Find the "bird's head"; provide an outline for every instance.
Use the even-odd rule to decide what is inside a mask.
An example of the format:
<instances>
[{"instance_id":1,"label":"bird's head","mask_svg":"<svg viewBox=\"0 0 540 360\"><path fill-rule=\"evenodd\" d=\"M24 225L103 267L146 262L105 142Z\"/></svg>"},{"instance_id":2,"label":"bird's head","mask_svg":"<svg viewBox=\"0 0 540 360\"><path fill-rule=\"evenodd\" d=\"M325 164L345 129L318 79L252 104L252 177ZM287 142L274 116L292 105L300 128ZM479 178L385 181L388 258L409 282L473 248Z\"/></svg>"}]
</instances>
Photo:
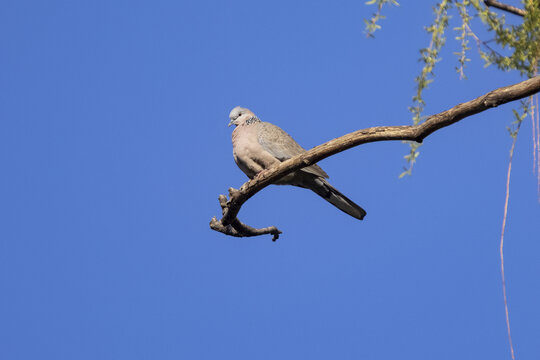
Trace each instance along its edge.
<instances>
[{"instance_id":1,"label":"bird's head","mask_svg":"<svg viewBox=\"0 0 540 360\"><path fill-rule=\"evenodd\" d=\"M247 108L243 108L239 106L238 106L231 110L231 111L229 115L230 121L228 125L230 127L231 125L235 125L237 126L242 125L252 118L256 118L255 114Z\"/></svg>"}]
</instances>

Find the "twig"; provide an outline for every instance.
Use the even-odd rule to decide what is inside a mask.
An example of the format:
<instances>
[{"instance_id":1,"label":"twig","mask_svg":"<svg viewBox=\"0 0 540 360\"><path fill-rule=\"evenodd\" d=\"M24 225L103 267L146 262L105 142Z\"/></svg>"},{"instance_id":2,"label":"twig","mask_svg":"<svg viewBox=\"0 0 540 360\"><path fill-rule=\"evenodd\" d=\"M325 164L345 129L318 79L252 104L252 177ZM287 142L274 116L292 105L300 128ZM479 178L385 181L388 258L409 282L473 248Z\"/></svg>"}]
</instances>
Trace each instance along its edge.
<instances>
[{"instance_id":1,"label":"twig","mask_svg":"<svg viewBox=\"0 0 540 360\"><path fill-rule=\"evenodd\" d=\"M535 166L533 166L533 175L536 169L537 187L537 191L538 201L540 204L540 110L539 112L540 105L538 95L537 93L535 96L535 107L533 113L531 116L533 120L533 125L532 123L533 131L533 140L534 144L533 148L534 154Z\"/></svg>"},{"instance_id":2,"label":"twig","mask_svg":"<svg viewBox=\"0 0 540 360\"><path fill-rule=\"evenodd\" d=\"M517 7L511 5L505 4L495 0L484 0L485 5L497 8L504 11L523 17L525 16L526 12L526 11Z\"/></svg>"},{"instance_id":3,"label":"twig","mask_svg":"<svg viewBox=\"0 0 540 360\"><path fill-rule=\"evenodd\" d=\"M500 57L504 56L498 52L488 45L488 43L494 40L496 40L495 39L484 41L479 38L472 30L468 25L466 25L469 35L470 35L474 38L479 52L482 52L481 47L481 45L485 46L488 50Z\"/></svg>"},{"instance_id":4,"label":"twig","mask_svg":"<svg viewBox=\"0 0 540 360\"><path fill-rule=\"evenodd\" d=\"M515 137L514 135L513 140L511 147L507 174L506 187L506 193L504 206L504 210L501 234L500 243L501 276L505 309L507 331L508 337L511 353L512 360L516 360L515 359L514 349L511 334L509 314L507 298L504 264L503 248L504 242L504 236L507 217L510 188L510 179L512 166L512 162L515 146L517 139L521 122L517 126Z\"/></svg>"},{"instance_id":5,"label":"twig","mask_svg":"<svg viewBox=\"0 0 540 360\"><path fill-rule=\"evenodd\" d=\"M238 190L230 189L229 202L221 202L223 218L211 222L211 228L231 236L228 225L234 225L241 207L245 202L259 191L286 175L292 172L313 164L330 156L362 144L379 141L402 140L421 142L428 136L439 129L453 124L465 118L494 107L532 95L540 91L540 75L510 86L499 88L470 101L455 106L450 109L431 116L422 124L407 126L389 126L375 127L359 130L335 139L331 140L308 151L283 162L273 168L269 169L255 179L248 181ZM235 229L239 234L233 236L256 236L251 234L245 235L236 228ZM269 228L254 230L266 233L271 233Z\"/></svg>"}]
</instances>

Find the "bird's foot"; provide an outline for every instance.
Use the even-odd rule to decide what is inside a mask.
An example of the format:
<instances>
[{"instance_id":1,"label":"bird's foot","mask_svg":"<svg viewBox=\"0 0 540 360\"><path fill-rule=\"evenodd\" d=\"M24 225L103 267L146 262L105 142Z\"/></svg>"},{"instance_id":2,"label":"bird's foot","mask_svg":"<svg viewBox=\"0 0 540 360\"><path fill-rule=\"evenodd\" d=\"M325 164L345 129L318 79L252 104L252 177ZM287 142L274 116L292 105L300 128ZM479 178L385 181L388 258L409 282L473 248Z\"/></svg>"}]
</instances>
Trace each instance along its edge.
<instances>
[{"instance_id":1,"label":"bird's foot","mask_svg":"<svg viewBox=\"0 0 540 360\"><path fill-rule=\"evenodd\" d=\"M268 170L264 169L266 170L261 170L261 171L257 173L253 179L253 180L257 181L261 179L264 175L264 174L268 172Z\"/></svg>"}]
</instances>

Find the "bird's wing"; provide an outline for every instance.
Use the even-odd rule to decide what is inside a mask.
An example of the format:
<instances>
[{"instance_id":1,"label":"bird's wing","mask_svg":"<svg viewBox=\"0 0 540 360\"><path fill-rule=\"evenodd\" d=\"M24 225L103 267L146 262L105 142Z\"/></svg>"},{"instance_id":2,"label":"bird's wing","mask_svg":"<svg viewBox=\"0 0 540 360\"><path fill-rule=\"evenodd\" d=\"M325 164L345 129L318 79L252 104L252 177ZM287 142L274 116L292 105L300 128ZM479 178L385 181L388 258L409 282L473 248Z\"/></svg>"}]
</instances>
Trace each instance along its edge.
<instances>
[{"instance_id":1,"label":"bird's wing","mask_svg":"<svg viewBox=\"0 0 540 360\"><path fill-rule=\"evenodd\" d=\"M258 135L258 140L263 149L280 161L284 161L307 151L299 145L290 135L277 126L266 122L262 122L259 124ZM328 178L328 175L317 165L315 164L308 167L302 168L301 170L321 177Z\"/></svg>"}]
</instances>

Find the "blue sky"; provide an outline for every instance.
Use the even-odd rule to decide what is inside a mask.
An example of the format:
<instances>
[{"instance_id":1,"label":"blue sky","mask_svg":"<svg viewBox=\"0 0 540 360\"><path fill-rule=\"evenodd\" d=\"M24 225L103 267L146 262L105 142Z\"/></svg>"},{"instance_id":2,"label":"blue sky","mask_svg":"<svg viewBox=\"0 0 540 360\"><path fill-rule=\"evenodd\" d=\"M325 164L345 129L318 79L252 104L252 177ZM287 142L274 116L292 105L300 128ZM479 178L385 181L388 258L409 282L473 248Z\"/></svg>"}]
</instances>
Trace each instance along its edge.
<instances>
[{"instance_id":1,"label":"blue sky","mask_svg":"<svg viewBox=\"0 0 540 360\"><path fill-rule=\"evenodd\" d=\"M499 267L498 251L510 139L505 128L512 120L511 105L484 112L427 137L412 177L398 179L408 148L397 141L364 145L320 162L334 186L369 211L363 223L350 218L310 192L299 188L271 186L260 192L241 209L240 219L254 226L276 225L285 232L276 244L267 237L237 239L209 230L208 221L220 212L216 196L247 180L232 159L228 113L237 104L252 109L261 119L281 126L306 148L368 126L409 124L414 78L420 70L418 50L430 41L422 27L432 20L431 3L413 6L409 1L389 10L376 39L365 38L363 20L374 10L362 1L20 1L0 4L0 165L0 359L447 359L509 359ZM526 118L519 136L514 160L505 249L505 261L512 330L518 358L531 359L540 357L539 207L532 165L531 119ZM427 113L436 113L495 88L520 81L518 75L484 67L472 49L467 80L459 80L455 71L457 46L451 35L436 72L436 81L426 93Z\"/></svg>"}]
</instances>

